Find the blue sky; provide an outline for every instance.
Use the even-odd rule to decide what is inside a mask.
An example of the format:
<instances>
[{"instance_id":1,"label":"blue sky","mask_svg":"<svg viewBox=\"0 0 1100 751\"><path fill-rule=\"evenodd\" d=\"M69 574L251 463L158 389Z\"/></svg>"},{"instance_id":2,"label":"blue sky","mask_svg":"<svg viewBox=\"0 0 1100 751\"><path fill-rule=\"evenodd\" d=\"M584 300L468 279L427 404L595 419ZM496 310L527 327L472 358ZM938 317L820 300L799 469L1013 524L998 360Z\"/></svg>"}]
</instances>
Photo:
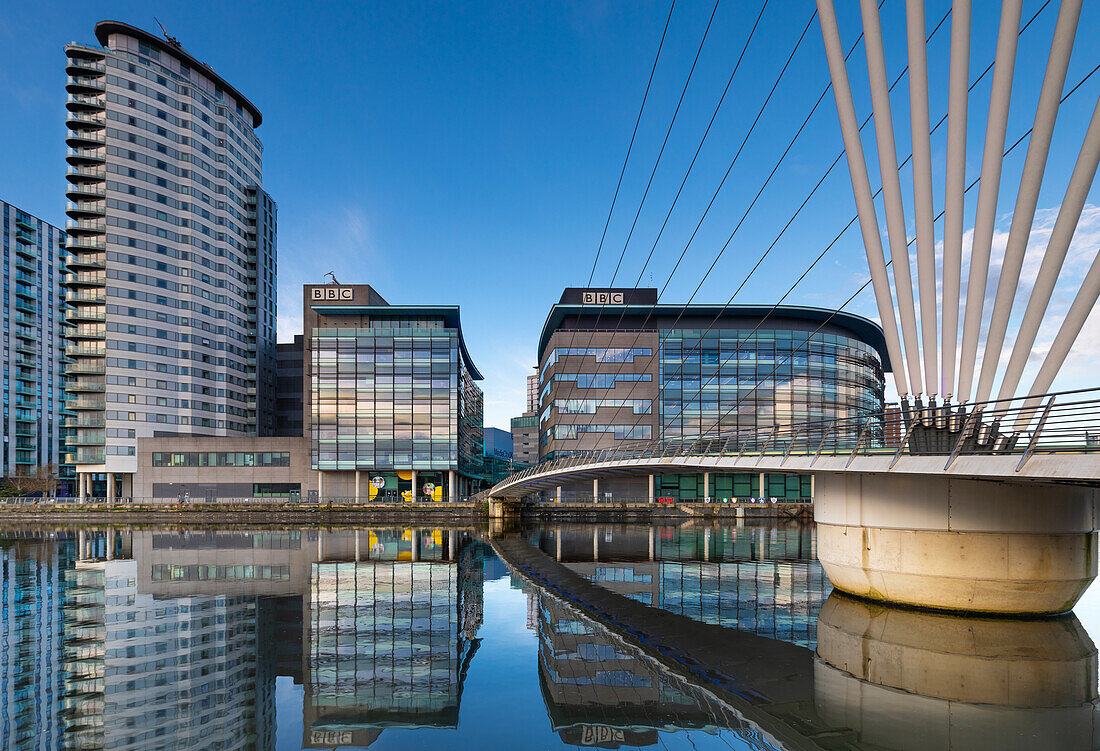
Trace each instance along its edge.
<instances>
[{"instance_id":1,"label":"blue sky","mask_svg":"<svg viewBox=\"0 0 1100 751\"><path fill-rule=\"evenodd\" d=\"M128 2L12 4L0 20L0 197L57 224L64 224L64 43L93 41L94 22L109 17L153 30L155 14L188 49L243 91L263 111L264 182L279 205L280 329L285 337L300 328L302 283L319 282L330 268L341 281L371 283L392 303L459 303L471 353L486 376L486 425L502 427L523 408L524 377L534 363L538 331L563 287L587 280L665 17L667 2L585 2L195 3ZM662 286L815 6L810 0L771 1L641 284ZM816 19L662 300L686 302L829 78ZM616 282L632 287L760 7L760 0L722 0ZM832 94L828 95L695 299L724 303L842 147ZM608 285L713 3L679 0L593 283ZM773 302L855 213L843 159L734 302ZM1059 203L1100 88L1099 72L1062 106L1039 204L1036 239L1024 273L1025 290ZM1009 145L1030 127L1059 3L1054 1L1021 37L1008 134ZM858 230L853 227L789 299L793 304L840 305L867 277ZM1100 240L1100 201L1095 187L1051 310L1065 309ZM1067 90L1099 63L1100 4L1086 2L1067 79ZM971 80L992 60L998 18L995 3L975 3ZM1090 385L1088 367L1100 353L1100 322L1092 319L1056 387ZM945 113L949 21L929 43L932 122ZM886 0L882 9L890 80L906 65L903 0ZM990 76L971 94L967 180L979 174ZM1027 142L1006 159L998 207L1006 232ZM906 79L893 91L899 161L909 153ZM851 58L850 71L860 118L870 110L862 45ZM860 33L857 2L837 2L845 48ZM933 137L937 212L941 204L946 126ZM872 185L879 185L872 128L863 131ZM949 8L949 0L926 0L930 31ZM869 289L849 309L874 317L875 307ZM902 169L903 191L912 235L911 174ZM1041 0L1024 0L1025 20L1043 5ZM1054 331L1045 325L1036 349L1039 354ZM968 194L969 227L978 189Z\"/></svg>"}]
</instances>

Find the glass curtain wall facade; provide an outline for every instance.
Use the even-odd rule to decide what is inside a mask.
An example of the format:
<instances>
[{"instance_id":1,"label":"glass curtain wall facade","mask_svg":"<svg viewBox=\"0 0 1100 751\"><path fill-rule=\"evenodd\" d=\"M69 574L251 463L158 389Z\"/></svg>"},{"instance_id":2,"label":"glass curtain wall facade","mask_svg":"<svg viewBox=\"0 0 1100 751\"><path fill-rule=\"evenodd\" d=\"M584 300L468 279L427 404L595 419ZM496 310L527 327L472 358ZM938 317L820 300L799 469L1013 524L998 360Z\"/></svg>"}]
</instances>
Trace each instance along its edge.
<instances>
[{"instance_id":1,"label":"glass curtain wall facade","mask_svg":"<svg viewBox=\"0 0 1100 751\"><path fill-rule=\"evenodd\" d=\"M310 305L311 294L327 292L324 287L306 287L307 387L306 399L313 470L324 472L368 472L367 486L359 475L324 475L322 493L374 499L377 495L434 500L450 498L452 473L456 471L469 491L483 476L483 395L475 381L481 378L465 352L456 308L388 306L366 284L349 287L351 305Z\"/></svg>"},{"instance_id":2,"label":"glass curtain wall facade","mask_svg":"<svg viewBox=\"0 0 1100 751\"><path fill-rule=\"evenodd\" d=\"M880 359L873 347L851 335L782 329L766 330L717 330L680 329L662 331L660 347L660 386L661 436L685 440L743 431L764 434L779 426L811 421L842 420L882 410L884 385ZM803 438L804 449L814 439Z\"/></svg>"},{"instance_id":3,"label":"glass curtain wall facade","mask_svg":"<svg viewBox=\"0 0 1100 751\"><path fill-rule=\"evenodd\" d=\"M448 470L458 467L459 399L459 377L457 333L440 327L430 328L431 321L418 322L425 328L393 329L389 320L377 322L386 328L350 329L315 329L311 341L314 371L313 431L312 437L315 470L400 469Z\"/></svg>"},{"instance_id":4,"label":"glass curtain wall facade","mask_svg":"<svg viewBox=\"0 0 1100 751\"><path fill-rule=\"evenodd\" d=\"M262 145L253 130L261 124L260 111L212 69L187 53L179 43L115 21L96 24L95 33L101 46L67 45L68 248L72 255L67 281L74 325L68 332L74 435L69 460L77 466L79 492L114 495L116 479L125 495L136 468L136 440L159 433L215 436L256 434L272 429L274 405L266 401L274 385L275 329L275 205L261 187Z\"/></svg>"},{"instance_id":5,"label":"glass curtain wall facade","mask_svg":"<svg viewBox=\"0 0 1100 751\"><path fill-rule=\"evenodd\" d=\"M65 234L57 228L7 203L0 201L3 260L0 272L3 278L3 330L0 334L0 356L3 360L3 450L0 459L0 478L42 475L54 476L64 484L55 489L59 492L71 491L72 467L64 463L68 450L66 438L72 415L67 409L62 374L67 359L63 350L65 328L71 324L72 309L62 283L68 270Z\"/></svg>"},{"instance_id":6,"label":"glass curtain wall facade","mask_svg":"<svg viewBox=\"0 0 1100 751\"><path fill-rule=\"evenodd\" d=\"M540 341L540 459L584 451L627 447L655 440L686 442L739 432L747 439L766 435L777 427L810 421L842 420L882 411L884 398L885 346L881 329L872 322L854 315L818 308L696 305L682 306L656 304L656 290L589 291L567 289L548 317ZM618 304L590 305L582 301L599 294L619 300ZM859 428L852 428L838 439L855 441ZM814 439L807 434L794 449L806 449Z\"/></svg>"}]
</instances>

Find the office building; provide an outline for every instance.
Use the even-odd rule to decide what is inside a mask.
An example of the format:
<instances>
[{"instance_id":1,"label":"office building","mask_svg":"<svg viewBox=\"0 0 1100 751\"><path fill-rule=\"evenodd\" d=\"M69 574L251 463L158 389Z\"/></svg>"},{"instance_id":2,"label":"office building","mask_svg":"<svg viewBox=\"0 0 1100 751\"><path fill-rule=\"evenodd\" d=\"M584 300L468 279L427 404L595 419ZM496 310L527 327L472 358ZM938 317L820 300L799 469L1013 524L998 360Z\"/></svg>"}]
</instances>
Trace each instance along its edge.
<instances>
[{"instance_id":1,"label":"office building","mask_svg":"<svg viewBox=\"0 0 1100 751\"><path fill-rule=\"evenodd\" d=\"M304 435L303 410L303 361L304 349L303 338L301 334L294 336L292 343L278 343L276 357L277 387L275 398L275 436L287 437L291 436L300 437Z\"/></svg>"},{"instance_id":2,"label":"office building","mask_svg":"<svg viewBox=\"0 0 1100 751\"><path fill-rule=\"evenodd\" d=\"M760 433L791 423L849 418L883 409L884 367L889 367L881 328L865 318L831 310L791 306L771 307L657 304L657 289L593 291L568 288L549 314L540 339L540 444L543 458L660 439L684 441L742 431ZM588 296L609 296L614 302L604 305L586 302Z\"/></svg>"},{"instance_id":3,"label":"office building","mask_svg":"<svg viewBox=\"0 0 1100 751\"><path fill-rule=\"evenodd\" d=\"M703 438L765 435L778 427L801 422L843 420L882 411L885 373L889 368L883 334L878 325L859 316L821 308L657 304L657 289L568 289L551 309L539 340L539 450L541 460L583 451L642 446L656 440L687 444ZM747 498L809 499L813 494L810 476L698 473L656 475L652 493L644 486L603 489L620 497L690 500Z\"/></svg>"},{"instance_id":4,"label":"office building","mask_svg":"<svg viewBox=\"0 0 1100 751\"><path fill-rule=\"evenodd\" d=\"M513 451L512 436L510 432L497 428L484 428L484 456L489 457L495 457L506 460L511 460L513 457Z\"/></svg>"},{"instance_id":5,"label":"office building","mask_svg":"<svg viewBox=\"0 0 1100 751\"><path fill-rule=\"evenodd\" d=\"M313 469L318 471L319 496L372 499L379 495L421 500L443 500L467 497L483 483L483 395L475 381L482 379L465 346L457 306L429 305L390 305L369 285L305 285L304 290L304 405Z\"/></svg>"},{"instance_id":6,"label":"office building","mask_svg":"<svg viewBox=\"0 0 1100 751\"><path fill-rule=\"evenodd\" d=\"M0 201L0 217L3 221L1 238L3 253L3 330L0 334L0 355L3 359L3 447L0 477L54 476L62 483L72 483L72 468L65 465L64 395L62 388L62 370L65 360L62 337L69 309L61 283L66 270L65 235L61 230L7 203Z\"/></svg>"},{"instance_id":7,"label":"office building","mask_svg":"<svg viewBox=\"0 0 1100 751\"><path fill-rule=\"evenodd\" d=\"M538 385L538 374L527 375L526 384L526 413L536 413L538 410L538 396L539 392Z\"/></svg>"},{"instance_id":8,"label":"office building","mask_svg":"<svg viewBox=\"0 0 1100 751\"><path fill-rule=\"evenodd\" d=\"M253 132L263 120L258 109L231 84L169 37L162 38L123 23L103 20L94 29L99 45L67 45L68 240L70 321L69 405L75 413L69 461L76 465L79 495L131 495L138 438L162 435L205 436L249 436L275 431L276 207L261 185L262 144Z\"/></svg>"},{"instance_id":9,"label":"office building","mask_svg":"<svg viewBox=\"0 0 1100 751\"><path fill-rule=\"evenodd\" d=\"M521 416L510 418L514 461L530 465L538 463L539 459L539 421L537 412L532 412Z\"/></svg>"}]
</instances>

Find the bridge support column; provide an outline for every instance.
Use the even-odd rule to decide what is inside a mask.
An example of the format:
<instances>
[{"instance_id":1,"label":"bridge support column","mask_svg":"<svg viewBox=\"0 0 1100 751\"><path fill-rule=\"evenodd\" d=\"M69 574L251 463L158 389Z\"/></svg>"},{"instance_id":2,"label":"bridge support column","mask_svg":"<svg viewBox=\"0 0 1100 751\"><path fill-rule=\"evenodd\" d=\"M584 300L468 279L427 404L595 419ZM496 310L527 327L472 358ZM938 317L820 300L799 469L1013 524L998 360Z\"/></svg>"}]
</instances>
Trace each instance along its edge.
<instances>
[{"instance_id":1,"label":"bridge support column","mask_svg":"<svg viewBox=\"0 0 1100 751\"><path fill-rule=\"evenodd\" d=\"M815 513L818 557L834 586L847 593L875 600L943 610L1038 615L1069 611L1097 574L1096 531L1100 490L1068 485L1042 485L920 476L820 474L816 483Z\"/></svg>"},{"instance_id":2,"label":"bridge support column","mask_svg":"<svg viewBox=\"0 0 1100 751\"><path fill-rule=\"evenodd\" d=\"M455 502L457 498L456 476L457 474L455 470L448 470L448 502Z\"/></svg>"},{"instance_id":3,"label":"bridge support column","mask_svg":"<svg viewBox=\"0 0 1100 751\"><path fill-rule=\"evenodd\" d=\"M359 504L361 497L361 470L355 470L354 477L355 488L354 491L354 503Z\"/></svg>"},{"instance_id":4,"label":"bridge support column","mask_svg":"<svg viewBox=\"0 0 1100 751\"><path fill-rule=\"evenodd\" d=\"M704 499L709 498L711 494L710 489L710 472L703 472L704 482Z\"/></svg>"},{"instance_id":5,"label":"bridge support column","mask_svg":"<svg viewBox=\"0 0 1100 751\"><path fill-rule=\"evenodd\" d=\"M762 502L767 498L766 491L766 475L762 471L759 475L759 497Z\"/></svg>"},{"instance_id":6,"label":"bridge support column","mask_svg":"<svg viewBox=\"0 0 1100 751\"><path fill-rule=\"evenodd\" d=\"M557 485L556 490L555 499L555 503L561 503L562 499L562 487Z\"/></svg>"},{"instance_id":7,"label":"bridge support column","mask_svg":"<svg viewBox=\"0 0 1100 751\"><path fill-rule=\"evenodd\" d=\"M651 505L655 503L655 475L651 473L648 476L648 501Z\"/></svg>"},{"instance_id":8,"label":"bridge support column","mask_svg":"<svg viewBox=\"0 0 1100 751\"><path fill-rule=\"evenodd\" d=\"M600 501L599 490L599 482L598 478L593 478L593 501L597 503Z\"/></svg>"}]
</instances>

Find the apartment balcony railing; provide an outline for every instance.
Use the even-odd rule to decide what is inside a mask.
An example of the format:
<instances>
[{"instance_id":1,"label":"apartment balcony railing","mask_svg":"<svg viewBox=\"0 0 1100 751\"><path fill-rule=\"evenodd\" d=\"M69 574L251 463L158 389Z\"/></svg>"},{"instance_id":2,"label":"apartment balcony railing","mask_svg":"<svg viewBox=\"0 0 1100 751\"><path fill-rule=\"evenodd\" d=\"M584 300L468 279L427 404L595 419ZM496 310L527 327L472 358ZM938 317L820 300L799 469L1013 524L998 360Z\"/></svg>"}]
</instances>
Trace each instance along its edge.
<instances>
[{"instance_id":1,"label":"apartment balcony railing","mask_svg":"<svg viewBox=\"0 0 1100 751\"><path fill-rule=\"evenodd\" d=\"M81 183L69 184L66 189L66 197L72 202L77 202L81 199L94 198L104 198L107 190L98 183Z\"/></svg>"},{"instance_id":2,"label":"apartment balcony railing","mask_svg":"<svg viewBox=\"0 0 1100 751\"><path fill-rule=\"evenodd\" d=\"M68 92L75 94L79 94L88 89L96 91L105 91L106 82L102 77L96 78L81 76L71 76L68 80L66 86Z\"/></svg>"},{"instance_id":3,"label":"apartment balcony railing","mask_svg":"<svg viewBox=\"0 0 1100 751\"><path fill-rule=\"evenodd\" d=\"M65 335L68 338L74 340L93 340L106 339L106 331L104 326L82 326L78 325L68 331Z\"/></svg>"},{"instance_id":4,"label":"apartment balcony railing","mask_svg":"<svg viewBox=\"0 0 1100 751\"><path fill-rule=\"evenodd\" d=\"M66 300L71 303L105 303L105 295L102 291L92 290L82 290L78 292L71 292L66 296Z\"/></svg>"},{"instance_id":5,"label":"apartment balcony railing","mask_svg":"<svg viewBox=\"0 0 1100 751\"><path fill-rule=\"evenodd\" d=\"M67 355L75 357L105 357L106 353L106 346L91 346L85 345L83 346L70 346L65 349Z\"/></svg>"},{"instance_id":6,"label":"apartment balcony railing","mask_svg":"<svg viewBox=\"0 0 1100 751\"><path fill-rule=\"evenodd\" d=\"M66 155L66 159L70 165L80 165L90 163L101 164L106 162L106 155L103 150L94 148L68 148Z\"/></svg>"},{"instance_id":7,"label":"apartment balcony railing","mask_svg":"<svg viewBox=\"0 0 1100 751\"><path fill-rule=\"evenodd\" d=\"M80 417L73 417L67 418L62 421L62 427L74 429L79 428L105 428L105 419L102 415L98 416L87 413Z\"/></svg>"},{"instance_id":8,"label":"apartment balcony railing","mask_svg":"<svg viewBox=\"0 0 1100 751\"><path fill-rule=\"evenodd\" d=\"M82 57L69 57L67 61L66 70L67 74L72 75L77 75L82 71L90 71L102 73L106 71L106 65L104 60L100 60Z\"/></svg>"},{"instance_id":9,"label":"apartment balcony railing","mask_svg":"<svg viewBox=\"0 0 1100 751\"><path fill-rule=\"evenodd\" d=\"M76 308L68 314L67 318L70 323L87 322L103 322L107 319L105 311L97 307L83 307L81 308Z\"/></svg>"},{"instance_id":10,"label":"apartment balcony railing","mask_svg":"<svg viewBox=\"0 0 1100 751\"><path fill-rule=\"evenodd\" d=\"M77 273L70 274L66 281L69 286L105 286L106 282L106 277L105 273Z\"/></svg>"},{"instance_id":11,"label":"apartment balcony railing","mask_svg":"<svg viewBox=\"0 0 1100 751\"><path fill-rule=\"evenodd\" d=\"M79 411L84 410L104 410L106 405L106 401L102 399L86 398L70 399L65 401L65 404L68 409Z\"/></svg>"},{"instance_id":12,"label":"apartment balcony railing","mask_svg":"<svg viewBox=\"0 0 1100 751\"><path fill-rule=\"evenodd\" d=\"M86 237L70 237L67 242L67 248L74 251L105 251L107 243L103 240Z\"/></svg>"},{"instance_id":13,"label":"apartment balcony railing","mask_svg":"<svg viewBox=\"0 0 1100 751\"><path fill-rule=\"evenodd\" d=\"M105 461L105 451L102 449L84 449L72 452L66 455L67 463L83 465L86 464L103 464Z\"/></svg>"},{"instance_id":14,"label":"apartment balcony railing","mask_svg":"<svg viewBox=\"0 0 1100 751\"><path fill-rule=\"evenodd\" d=\"M75 361L66 368L65 373L70 376L89 375L103 375L106 371L106 367L104 364L86 360Z\"/></svg>"}]
</instances>

